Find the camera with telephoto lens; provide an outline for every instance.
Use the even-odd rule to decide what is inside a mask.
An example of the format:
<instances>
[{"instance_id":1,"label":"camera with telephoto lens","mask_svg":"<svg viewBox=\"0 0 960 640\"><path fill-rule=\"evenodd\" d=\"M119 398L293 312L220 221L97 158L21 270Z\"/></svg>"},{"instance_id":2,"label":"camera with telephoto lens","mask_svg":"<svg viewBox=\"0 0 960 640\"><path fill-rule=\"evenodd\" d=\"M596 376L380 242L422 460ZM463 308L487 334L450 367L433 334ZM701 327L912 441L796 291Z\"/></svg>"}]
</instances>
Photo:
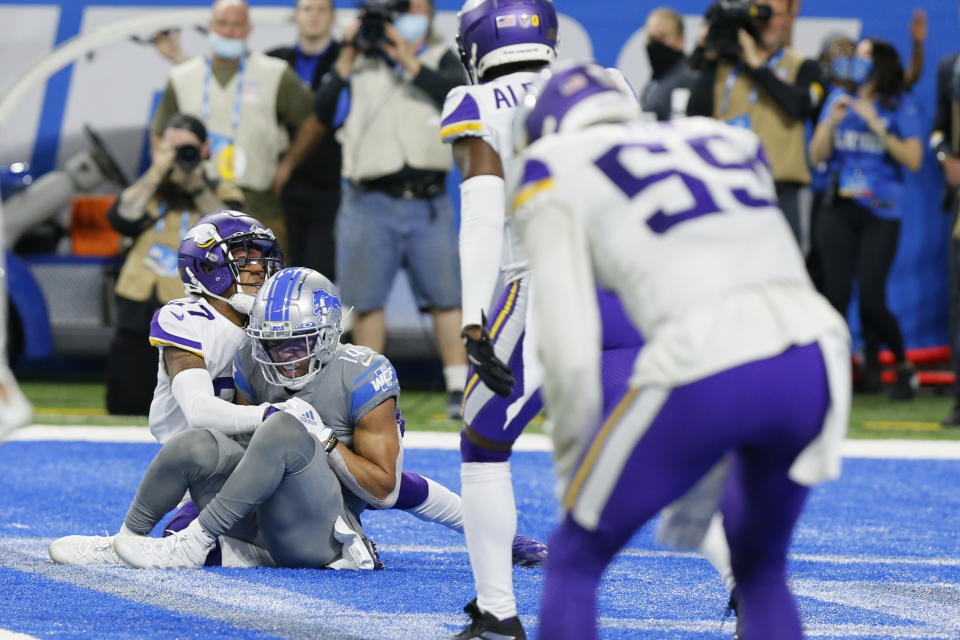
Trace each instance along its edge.
<instances>
[{"instance_id":1,"label":"camera with telephoto lens","mask_svg":"<svg viewBox=\"0 0 960 640\"><path fill-rule=\"evenodd\" d=\"M760 41L760 26L772 17L772 8L767 5L756 5L753 0L719 0L711 5L704 18L710 25L704 45L704 51L715 52L719 58L734 62L740 59L739 31L743 29L756 41Z\"/></svg>"},{"instance_id":2,"label":"camera with telephoto lens","mask_svg":"<svg viewBox=\"0 0 960 640\"><path fill-rule=\"evenodd\" d=\"M409 11L409 0L369 0L359 8L360 22L359 30L353 43L360 52L374 52L382 51L384 45L388 43L386 32L386 23L392 23L395 16Z\"/></svg>"},{"instance_id":3,"label":"camera with telephoto lens","mask_svg":"<svg viewBox=\"0 0 960 640\"><path fill-rule=\"evenodd\" d=\"M189 173L200 164L202 156L200 147L189 144L179 146L175 148L175 163L182 169L184 173Z\"/></svg>"}]
</instances>

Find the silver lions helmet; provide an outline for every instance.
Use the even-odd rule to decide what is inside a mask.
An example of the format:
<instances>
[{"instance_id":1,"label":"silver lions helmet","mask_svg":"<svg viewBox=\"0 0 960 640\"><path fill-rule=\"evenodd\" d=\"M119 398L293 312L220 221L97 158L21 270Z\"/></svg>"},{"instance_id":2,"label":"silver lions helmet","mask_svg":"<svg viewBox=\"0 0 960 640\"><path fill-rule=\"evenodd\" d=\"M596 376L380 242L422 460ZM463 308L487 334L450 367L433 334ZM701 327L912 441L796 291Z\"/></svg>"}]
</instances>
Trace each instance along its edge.
<instances>
[{"instance_id":1,"label":"silver lions helmet","mask_svg":"<svg viewBox=\"0 0 960 640\"><path fill-rule=\"evenodd\" d=\"M254 356L269 382L291 389L302 389L334 355L342 332L341 320L342 308L336 288L328 278L311 269L299 267L281 269L263 285L255 298L246 331L247 335L255 340Z\"/></svg>"}]
</instances>

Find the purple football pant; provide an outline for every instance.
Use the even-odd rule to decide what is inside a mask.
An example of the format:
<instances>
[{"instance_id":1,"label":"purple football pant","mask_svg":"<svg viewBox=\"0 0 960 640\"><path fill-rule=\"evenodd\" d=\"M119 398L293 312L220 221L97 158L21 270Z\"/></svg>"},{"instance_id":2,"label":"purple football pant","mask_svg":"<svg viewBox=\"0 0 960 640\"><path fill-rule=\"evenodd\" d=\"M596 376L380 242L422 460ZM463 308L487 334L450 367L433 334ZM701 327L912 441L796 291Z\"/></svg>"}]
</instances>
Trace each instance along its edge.
<instances>
[{"instance_id":1,"label":"purple football pant","mask_svg":"<svg viewBox=\"0 0 960 640\"><path fill-rule=\"evenodd\" d=\"M510 396L505 398L494 393L485 387L471 366L465 393L463 417L470 429L483 438L501 446L494 450L478 446L461 434L462 462L502 462L508 460L511 452L509 447L519 436L527 425L543 408L540 386L542 380L537 379L535 388L526 388L524 349L527 333L525 325L528 320L529 279L523 278L508 284L487 322L496 354L512 369L516 383ZM596 293L601 316L603 339L602 372L604 415L614 407L626 391L627 384L643 340L627 317L618 299L610 292L598 289Z\"/></svg>"},{"instance_id":2,"label":"purple football pant","mask_svg":"<svg viewBox=\"0 0 960 640\"><path fill-rule=\"evenodd\" d=\"M802 625L786 581L786 554L792 531L809 490L789 479L788 472L797 455L820 433L830 400L825 368L818 344L791 348L775 357L751 362L674 389L631 389L592 440L572 480L564 504L567 517L550 539L540 620L540 639L595 639L596 593L601 576L613 557L641 525L688 490L728 452L734 453L721 505L738 591L744 640L796 640L802 638Z\"/></svg>"}]
</instances>

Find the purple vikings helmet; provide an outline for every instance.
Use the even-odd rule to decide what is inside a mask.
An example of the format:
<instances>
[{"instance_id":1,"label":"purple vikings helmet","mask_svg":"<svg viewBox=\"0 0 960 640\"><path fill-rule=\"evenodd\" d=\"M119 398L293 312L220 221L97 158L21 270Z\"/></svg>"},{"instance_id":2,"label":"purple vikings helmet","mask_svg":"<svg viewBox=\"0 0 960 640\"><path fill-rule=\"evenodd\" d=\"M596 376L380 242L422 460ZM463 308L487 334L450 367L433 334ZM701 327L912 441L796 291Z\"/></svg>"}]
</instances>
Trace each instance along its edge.
<instances>
[{"instance_id":1,"label":"purple vikings helmet","mask_svg":"<svg viewBox=\"0 0 960 640\"><path fill-rule=\"evenodd\" d=\"M459 28L457 38L458 47L462 61L474 83L478 83L489 68L509 64L528 62L541 62L550 63L556 59L556 51L558 19L552 0L467 0L458 15Z\"/></svg>"},{"instance_id":2,"label":"purple vikings helmet","mask_svg":"<svg viewBox=\"0 0 960 640\"><path fill-rule=\"evenodd\" d=\"M635 95L618 70L605 68L593 62L568 62L557 63L542 71L540 80L525 96L514 120L514 147L519 152L540 138L551 134L578 130L591 125L606 122L619 122L637 120L641 111Z\"/></svg>"},{"instance_id":3,"label":"purple vikings helmet","mask_svg":"<svg viewBox=\"0 0 960 640\"><path fill-rule=\"evenodd\" d=\"M248 264L249 257L235 258L231 251L240 248L258 250L261 254L260 262L263 267L265 279L283 267L281 251L273 232L254 218L238 211L220 210L203 216L184 236L178 252L179 271L187 294L196 295L206 294L225 301L242 313L248 313L253 299L253 294L236 292L229 299L221 296L234 284L239 282L240 270Z\"/></svg>"},{"instance_id":4,"label":"purple vikings helmet","mask_svg":"<svg viewBox=\"0 0 960 640\"><path fill-rule=\"evenodd\" d=\"M336 288L325 276L311 269L299 267L291 267L279 271L261 287L254 301L246 331L247 335L255 340L254 356L269 382L291 389L300 389L321 370L322 366L333 358L342 332L341 320L342 308Z\"/></svg>"}]
</instances>

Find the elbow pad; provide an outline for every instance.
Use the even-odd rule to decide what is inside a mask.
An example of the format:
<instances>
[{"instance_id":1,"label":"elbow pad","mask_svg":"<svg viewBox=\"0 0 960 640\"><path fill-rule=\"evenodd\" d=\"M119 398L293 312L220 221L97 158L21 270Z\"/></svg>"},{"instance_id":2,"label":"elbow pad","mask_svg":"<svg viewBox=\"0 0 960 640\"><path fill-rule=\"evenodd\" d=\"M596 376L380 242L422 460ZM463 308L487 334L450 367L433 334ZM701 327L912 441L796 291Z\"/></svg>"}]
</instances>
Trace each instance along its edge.
<instances>
[{"instance_id":1,"label":"elbow pad","mask_svg":"<svg viewBox=\"0 0 960 640\"><path fill-rule=\"evenodd\" d=\"M236 405L217 397L214 393L212 380L208 371L200 368L190 368L177 373L171 383L171 390L186 418L190 428L209 428L231 435L253 431L259 426L268 405L248 406Z\"/></svg>"},{"instance_id":2,"label":"elbow pad","mask_svg":"<svg viewBox=\"0 0 960 640\"><path fill-rule=\"evenodd\" d=\"M461 223L459 235L459 244L461 268L462 326L482 325L481 313L489 310L499 275L502 251L506 210L506 193L504 179L493 175L478 175L464 181L461 185Z\"/></svg>"}]
</instances>

